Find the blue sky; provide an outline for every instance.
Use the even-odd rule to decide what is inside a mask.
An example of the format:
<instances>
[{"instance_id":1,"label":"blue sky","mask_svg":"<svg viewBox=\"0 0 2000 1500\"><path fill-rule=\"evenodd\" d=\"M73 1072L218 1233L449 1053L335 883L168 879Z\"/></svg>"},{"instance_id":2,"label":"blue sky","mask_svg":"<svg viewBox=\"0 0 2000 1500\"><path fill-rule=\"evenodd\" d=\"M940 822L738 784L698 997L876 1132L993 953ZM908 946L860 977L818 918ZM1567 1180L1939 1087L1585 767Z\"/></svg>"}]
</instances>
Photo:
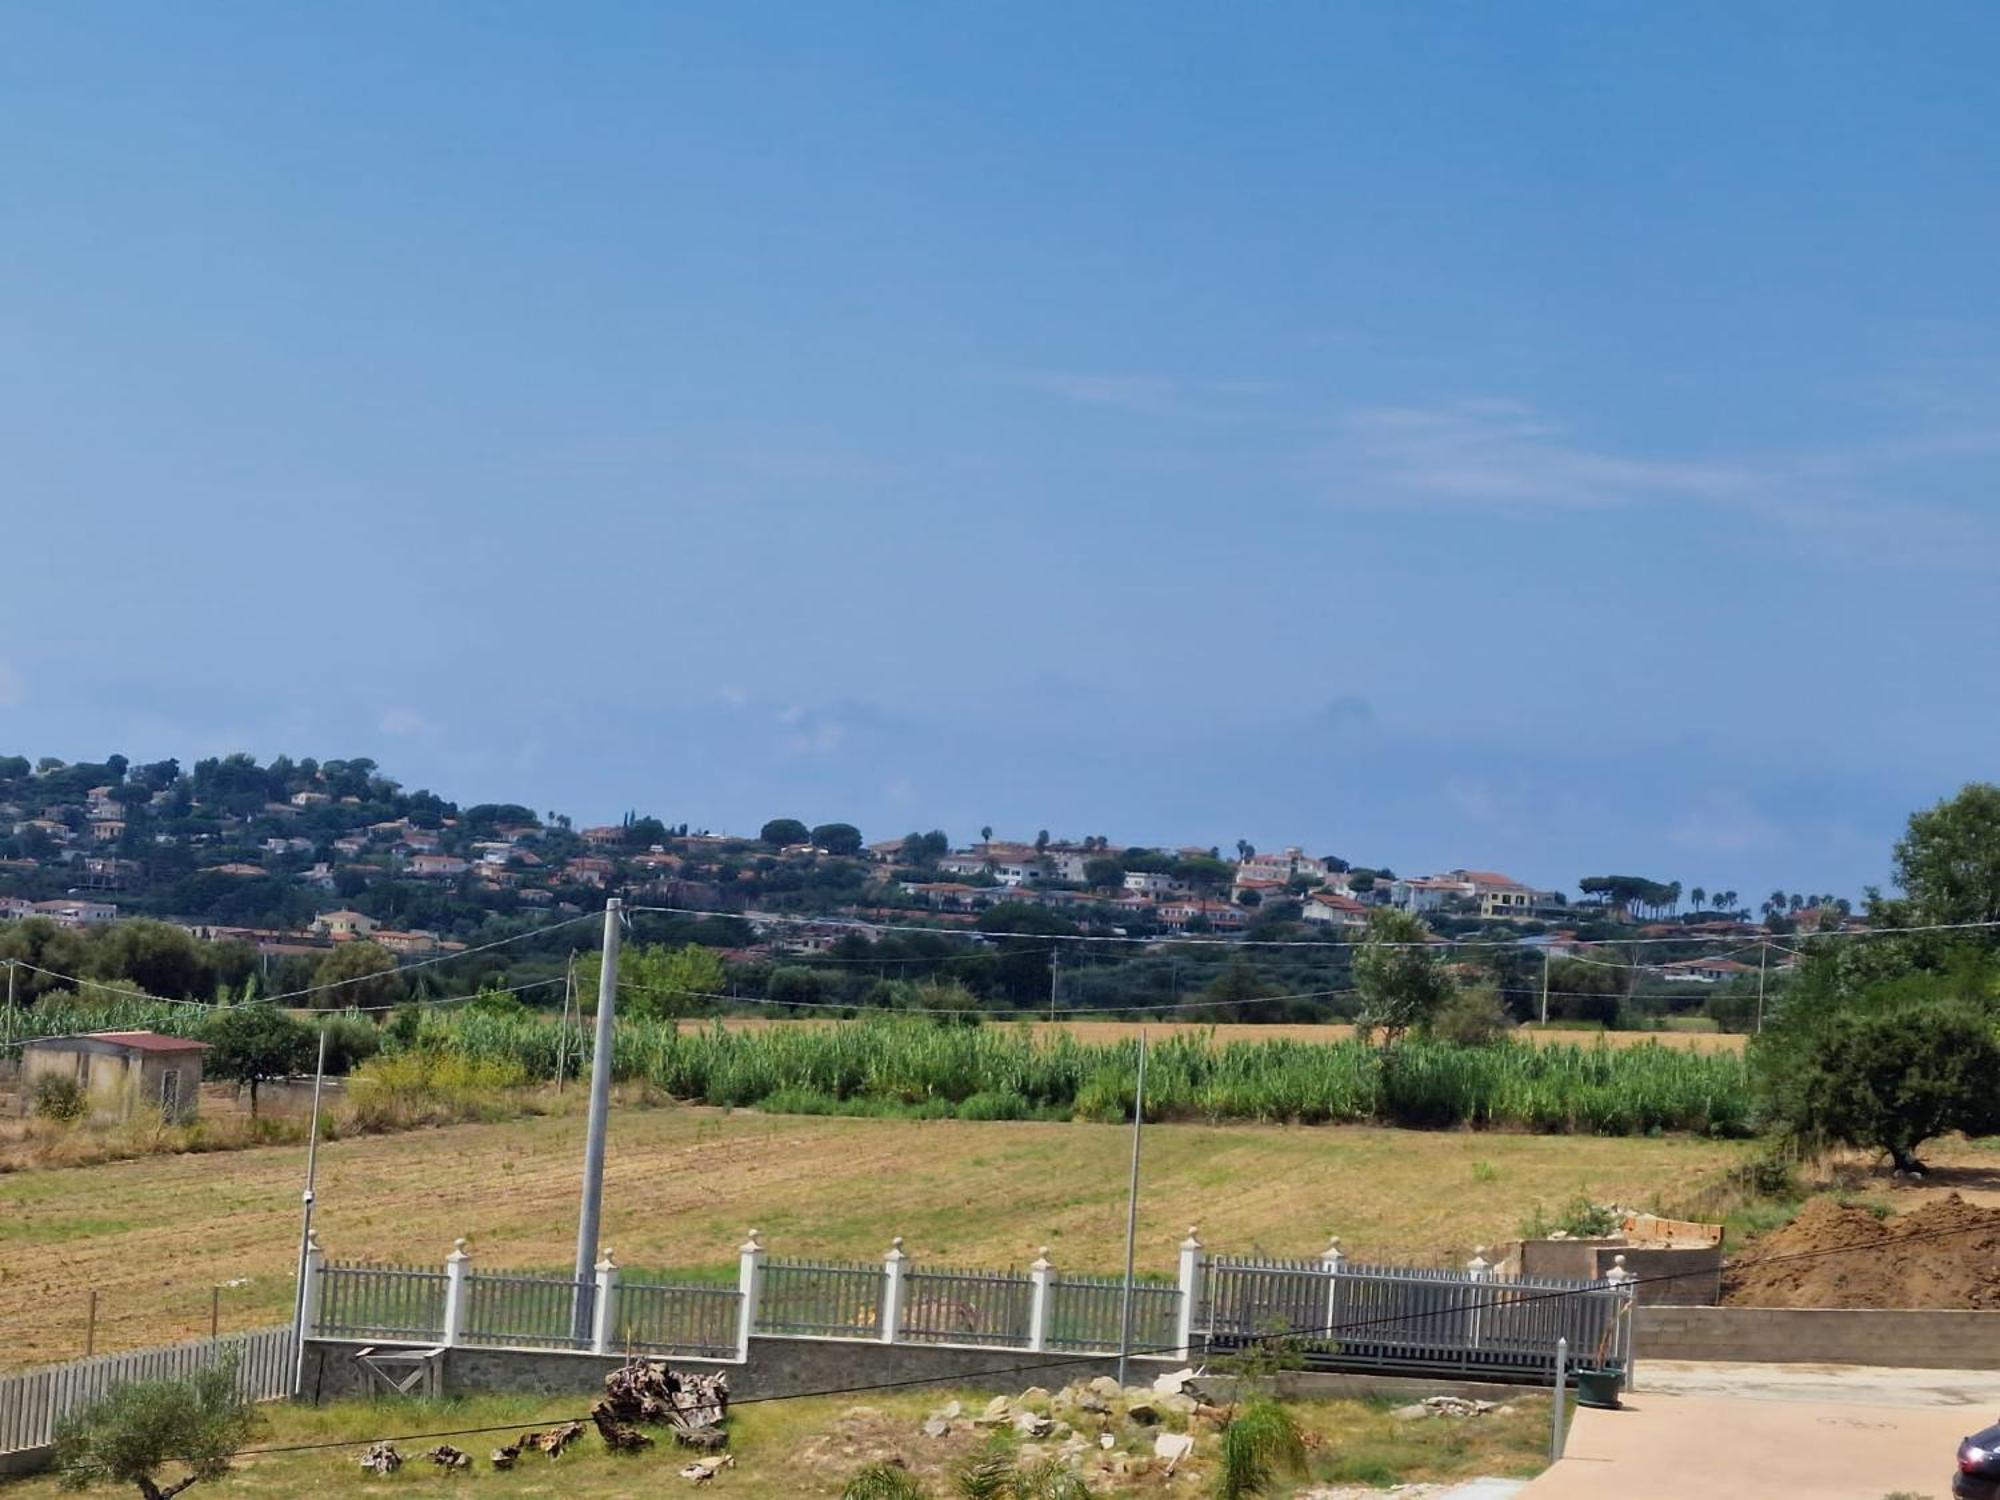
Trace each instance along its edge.
<instances>
[{"instance_id":1,"label":"blue sky","mask_svg":"<svg viewBox=\"0 0 2000 1500\"><path fill-rule=\"evenodd\" d=\"M448 794L746 830L771 815L853 819L872 837L919 827L1310 848L1402 870L1473 864L1556 885L1611 868L1713 887L1846 890L1881 879L1902 817L1994 768L2000 449L2000 114L1991 88L2000 15L1987 6L1144 5L12 6L0 11L0 494L6 518L0 741L35 755L364 754Z\"/></svg>"}]
</instances>

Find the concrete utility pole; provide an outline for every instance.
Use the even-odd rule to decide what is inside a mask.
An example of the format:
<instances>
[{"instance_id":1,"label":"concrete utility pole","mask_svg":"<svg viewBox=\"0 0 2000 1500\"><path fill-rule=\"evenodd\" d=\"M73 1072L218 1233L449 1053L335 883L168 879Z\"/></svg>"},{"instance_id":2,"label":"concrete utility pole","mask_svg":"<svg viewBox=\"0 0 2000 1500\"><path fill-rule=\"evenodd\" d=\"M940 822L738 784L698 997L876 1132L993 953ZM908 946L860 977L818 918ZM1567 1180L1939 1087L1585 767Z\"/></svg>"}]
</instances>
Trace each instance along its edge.
<instances>
[{"instance_id":1,"label":"concrete utility pole","mask_svg":"<svg viewBox=\"0 0 2000 1500\"><path fill-rule=\"evenodd\" d=\"M1544 972L1542 978L1542 986L1540 1006L1540 1024L1546 1028L1549 1018L1549 996L1551 957L1551 949L1545 945L1543 950L1544 958Z\"/></svg>"},{"instance_id":2,"label":"concrete utility pole","mask_svg":"<svg viewBox=\"0 0 2000 1500\"><path fill-rule=\"evenodd\" d=\"M1135 1249L1147 1053L1147 1037L1143 1029L1139 1036L1127 1216L1124 1279L1121 1302L1121 1333L1116 1378L1122 1387L1126 1382L1129 1356L1131 1352Z\"/></svg>"},{"instance_id":3,"label":"concrete utility pole","mask_svg":"<svg viewBox=\"0 0 2000 1500\"><path fill-rule=\"evenodd\" d=\"M1060 944L1053 944L1051 949L1050 980L1050 1022L1055 1023L1057 1016L1057 990L1060 961Z\"/></svg>"},{"instance_id":4,"label":"concrete utility pole","mask_svg":"<svg viewBox=\"0 0 2000 1500\"><path fill-rule=\"evenodd\" d=\"M1760 942L1760 957L1758 973L1757 1007L1755 1029L1757 1033L1761 1034L1764 1022L1765 998L1765 979L1768 944Z\"/></svg>"},{"instance_id":5,"label":"concrete utility pole","mask_svg":"<svg viewBox=\"0 0 2000 1500\"><path fill-rule=\"evenodd\" d=\"M591 1288L598 1258L602 1183L614 1043L614 1013L623 901L614 896L607 900L604 916L599 991L591 1066L591 1082L581 1204L575 1263L576 1296L573 1307L572 1336L581 1341L591 1337Z\"/></svg>"},{"instance_id":6,"label":"concrete utility pole","mask_svg":"<svg viewBox=\"0 0 2000 1500\"><path fill-rule=\"evenodd\" d=\"M5 1030L5 1045L10 1049L13 1041L13 1031L15 1000L16 961L10 958L7 962L7 996Z\"/></svg>"},{"instance_id":7,"label":"concrete utility pole","mask_svg":"<svg viewBox=\"0 0 2000 1500\"><path fill-rule=\"evenodd\" d=\"M316 1164L321 1100L327 1045L327 1026L322 1022L319 1036L310 1122L305 1182L302 1194L302 1219L298 1258L293 1325L295 1341L291 1391L296 1398L302 1390L306 1341L311 1331L306 1326L306 1293L307 1261L311 1245L315 1200Z\"/></svg>"}]
</instances>

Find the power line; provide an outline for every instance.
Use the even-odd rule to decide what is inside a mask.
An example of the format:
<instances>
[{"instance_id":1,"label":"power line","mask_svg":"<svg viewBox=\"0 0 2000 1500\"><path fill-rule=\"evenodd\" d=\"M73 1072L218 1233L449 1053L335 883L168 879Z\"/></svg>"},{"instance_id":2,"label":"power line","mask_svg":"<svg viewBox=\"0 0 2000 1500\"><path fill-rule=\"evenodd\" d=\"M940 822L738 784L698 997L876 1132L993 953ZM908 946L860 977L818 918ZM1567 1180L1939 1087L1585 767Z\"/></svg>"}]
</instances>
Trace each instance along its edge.
<instances>
[{"instance_id":1,"label":"power line","mask_svg":"<svg viewBox=\"0 0 2000 1500\"><path fill-rule=\"evenodd\" d=\"M1420 949L1479 949L1502 948L1534 951L1540 946L1525 938L1499 939L1441 939L1370 945L1366 939L1303 939L1295 941L1183 935L1145 936L1044 933L1019 934L973 930L965 934L990 942L1012 938L1031 943L1083 943L1244 947L1265 947L1285 949L1382 947ZM959 930L840 916L813 916L789 913L733 911L665 906L633 906L628 911L708 918L728 918L747 922L848 928L860 932L897 932L942 937ZM2000 919L1900 927L1847 929L1801 936L1803 940L1855 939L2000 928ZM1574 949L1725 943L1744 945L1743 934L1707 935L1561 940Z\"/></svg>"}]
</instances>

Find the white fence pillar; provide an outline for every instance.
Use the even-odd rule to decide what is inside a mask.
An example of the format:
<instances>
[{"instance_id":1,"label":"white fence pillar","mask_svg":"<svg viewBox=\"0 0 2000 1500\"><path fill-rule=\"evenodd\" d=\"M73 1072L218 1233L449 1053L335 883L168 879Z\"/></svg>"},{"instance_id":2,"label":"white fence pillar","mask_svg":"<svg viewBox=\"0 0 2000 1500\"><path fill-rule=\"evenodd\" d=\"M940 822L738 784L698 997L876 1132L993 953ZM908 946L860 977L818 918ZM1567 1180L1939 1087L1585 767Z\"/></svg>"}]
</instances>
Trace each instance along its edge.
<instances>
[{"instance_id":1,"label":"white fence pillar","mask_svg":"<svg viewBox=\"0 0 2000 1500\"><path fill-rule=\"evenodd\" d=\"M300 1324L297 1333L301 1341L314 1335L318 1325L326 1257L314 1234L309 1232L304 1263L304 1275L300 1301Z\"/></svg>"},{"instance_id":2,"label":"white fence pillar","mask_svg":"<svg viewBox=\"0 0 2000 1500\"><path fill-rule=\"evenodd\" d=\"M1325 1323L1321 1331L1323 1336L1331 1339L1340 1319L1341 1290L1336 1280L1343 1270L1346 1257L1341 1248L1340 1237L1330 1236L1328 1245L1321 1257L1322 1268L1327 1277L1327 1291L1325 1307Z\"/></svg>"},{"instance_id":3,"label":"white fence pillar","mask_svg":"<svg viewBox=\"0 0 2000 1500\"><path fill-rule=\"evenodd\" d=\"M1178 1286L1179 1296L1176 1330L1177 1359L1188 1360L1193 1346L1205 1264L1204 1248L1198 1236L1197 1226L1190 1225L1186 1236L1179 1248Z\"/></svg>"},{"instance_id":4,"label":"white fence pillar","mask_svg":"<svg viewBox=\"0 0 2000 1500\"><path fill-rule=\"evenodd\" d=\"M1628 1389L1632 1386L1634 1357L1633 1348L1634 1308L1636 1300L1635 1278L1626 1265L1626 1258L1622 1253L1615 1255L1613 1265L1603 1278L1618 1294L1613 1304L1614 1350L1620 1366L1622 1383Z\"/></svg>"},{"instance_id":5,"label":"white fence pillar","mask_svg":"<svg viewBox=\"0 0 2000 1500\"><path fill-rule=\"evenodd\" d=\"M1046 1339L1052 1266L1048 1258L1049 1246L1041 1246L1037 1259L1029 1267L1031 1293L1028 1350L1041 1353L1046 1347Z\"/></svg>"},{"instance_id":6,"label":"white fence pillar","mask_svg":"<svg viewBox=\"0 0 2000 1500\"><path fill-rule=\"evenodd\" d=\"M466 1249L467 1240L462 1237L455 1240L453 1252L447 1257L445 1299L443 1318L442 1343L448 1347L461 1343L466 1311L467 1288L466 1284L471 1258Z\"/></svg>"},{"instance_id":7,"label":"white fence pillar","mask_svg":"<svg viewBox=\"0 0 2000 1500\"><path fill-rule=\"evenodd\" d=\"M606 1248L594 1267L595 1293L591 1334L592 1353L601 1354L612 1352L616 1342L617 1318L620 1272L611 1249Z\"/></svg>"},{"instance_id":8,"label":"white fence pillar","mask_svg":"<svg viewBox=\"0 0 2000 1500\"><path fill-rule=\"evenodd\" d=\"M1475 1247L1474 1255L1465 1268L1467 1279L1474 1286L1468 1303L1467 1340L1469 1348L1477 1349L1481 1343L1483 1306L1488 1296L1483 1287L1492 1280L1492 1265L1484 1258L1488 1247L1483 1245Z\"/></svg>"},{"instance_id":9,"label":"white fence pillar","mask_svg":"<svg viewBox=\"0 0 2000 1500\"><path fill-rule=\"evenodd\" d=\"M899 1335L904 1307L907 1258L902 1248L904 1241L902 1236L893 1239L891 1248L884 1257L884 1279L880 1323L880 1340L885 1343L894 1343Z\"/></svg>"},{"instance_id":10,"label":"white fence pillar","mask_svg":"<svg viewBox=\"0 0 2000 1500\"><path fill-rule=\"evenodd\" d=\"M737 1340L737 1360L746 1363L750 1352L750 1341L757 1317L763 1281L763 1271L766 1252L761 1240L761 1232L752 1227L745 1242L739 1248L739 1324Z\"/></svg>"}]
</instances>

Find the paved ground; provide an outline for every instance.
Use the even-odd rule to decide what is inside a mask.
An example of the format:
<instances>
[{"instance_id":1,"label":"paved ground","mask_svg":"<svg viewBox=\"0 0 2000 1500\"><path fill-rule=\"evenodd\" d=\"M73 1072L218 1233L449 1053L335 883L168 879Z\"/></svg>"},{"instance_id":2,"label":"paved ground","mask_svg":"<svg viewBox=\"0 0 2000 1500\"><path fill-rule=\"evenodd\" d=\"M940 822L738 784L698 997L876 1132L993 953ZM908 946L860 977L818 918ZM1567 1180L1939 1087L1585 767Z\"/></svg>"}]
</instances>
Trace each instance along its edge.
<instances>
[{"instance_id":1,"label":"paved ground","mask_svg":"<svg viewBox=\"0 0 2000 1500\"><path fill-rule=\"evenodd\" d=\"M1666 1395L1711 1395L1763 1400L1918 1407L1978 1407L1988 1413L1975 1426L2000 1419L2000 1371L1969 1371L1800 1364L1698 1363L1641 1360L1638 1369L1638 1391Z\"/></svg>"},{"instance_id":2,"label":"paved ground","mask_svg":"<svg viewBox=\"0 0 2000 1500\"><path fill-rule=\"evenodd\" d=\"M1619 1412L1578 1410L1563 1460L1521 1492L1521 1500L1763 1500L1789 1495L1876 1500L1897 1491L1941 1499L1948 1496L1955 1444L1967 1433L2000 1417L2000 1376L1992 1372L1919 1371L1807 1365L1689 1365L1657 1361L1640 1367L1639 1386Z\"/></svg>"}]
</instances>

